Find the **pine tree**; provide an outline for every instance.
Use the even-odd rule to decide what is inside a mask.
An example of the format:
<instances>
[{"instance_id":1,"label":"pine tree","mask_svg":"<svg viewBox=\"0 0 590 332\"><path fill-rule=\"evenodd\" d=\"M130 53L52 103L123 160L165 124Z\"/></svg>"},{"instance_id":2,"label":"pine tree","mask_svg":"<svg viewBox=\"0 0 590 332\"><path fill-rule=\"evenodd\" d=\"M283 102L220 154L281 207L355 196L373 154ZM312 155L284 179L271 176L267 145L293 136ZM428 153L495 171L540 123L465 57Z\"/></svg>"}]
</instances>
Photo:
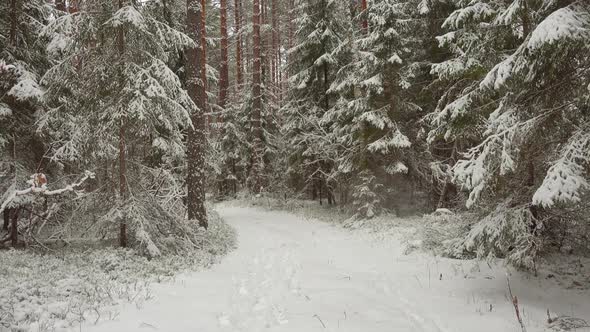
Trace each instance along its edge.
<instances>
[{"instance_id":1,"label":"pine tree","mask_svg":"<svg viewBox=\"0 0 590 332\"><path fill-rule=\"evenodd\" d=\"M187 80L186 85L191 99L196 106L191 115L192 126L189 130L187 148L188 165L187 170L187 181L188 193L187 200L189 220L195 220L201 226L206 228L208 224L205 207L205 178L206 124L205 112L207 108L206 81L206 45L204 21L204 1L194 0L187 0L187 20L186 29L193 43L199 47L188 48L186 56L186 70Z\"/></svg>"},{"instance_id":2,"label":"pine tree","mask_svg":"<svg viewBox=\"0 0 590 332\"><path fill-rule=\"evenodd\" d=\"M286 116L285 124L283 129L286 139L291 147L290 158L290 175L294 181L298 182L311 189L313 198L319 193L320 201L325 192L329 202L333 203L333 193L327 177L331 170L333 157L325 147L328 145L326 125L320 124L320 120L331 107L335 101L329 90L339 64L337 54L348 30L345 17L346 13L345 8L341 2L325 0L297 1L294 8L296 17L295 23L298 27L295 38L295 45L287 52L290 62L289 93L284 109Z\"/></svg>"},{"instance_id":3,"label":"pine tree","mask_svg":"<svg viewBox=\"0 0 590 332\"><path fill-rule=\"evenodd\" d=\"M25 185L31 174L39 172L47 172L46 144L40 136L32 129L37 118L37 110L43 106L44 90L40 83L40 78L49 67L45 51L46 41L37 40L37 36L48 23L51 17L57 14L50 4L43 1L31 1L11 0L0 3L0 193L0 204L3 204L14 191ZM10 235L1 242L11 241L12 246L18 246L18 221L23 205L31 203L30 199L24 197L3 206L3 231L10 231Z\"/></svg>"},{"instance_id":4,"label":"pine tree","mask_svg":"<svg viewBox=\"0 0 590 332\"><path fill-rule=\"evenodd\" d=\"M468 89L448 89L446 107L440 107L432 118L436 128L431 133L431 139L443 134L446 139L461 137L462 142L475 142L453 168L454 180L470 193L466 203L468 207L485 206L490 203L498 207L489 211L489 216L471 231L466 242L461 242L459 249L485 255L491 252L498 255L507 255L511 263L531 268L535 265L534 257L542 249L539 239L543 234L552 231L548 223L554 218L544 213L543 208L559 207L564 204L580 204L588 191L588 116L584 110L588 108L587 72L588 60L585 56L590 35L590 9L585 2L575 1L567 6L543 1L514 1L508 2L473 2L453 12L445 22L445 26L461 30L444 35L440 40L452 46L464 59L452 60L432 68L442 77L468 77ZM517 240L497 251L497 237L491 237L491 233ZM493 29L475 25L466 30L465 25L483 20ZM522 224L515 226L502 221L512 215L520 215L513 221ZM501 56L489 56L492 50ZM477 53L465 53L464 48ZM555 219L553 227L561 222Z\"/></svg>"},{"instance_id":5,"label":"pine tree","mask_svg":"<svg viewBox=\"0 0 590 332\"><path fill-rule=\"evenodd\" d=\"M259 193L262 189L262 173L264 170L264 164L262 146L263 142L262 123L262 68L261 37L260 26L261 20L261 8L259 0L253 0L253 14L252 18L253 26L253 51L252 94L252 113L251 117L253 138L252 161L252 165L250 177L251 188L254 193Z\"/></svg>"},{"instance_id":6,"label":"pine tree","mask_svg":"<svg viewBox=\"0 0 590 332\"><path fill-rule=\"evenodd\" d=\"M149 255L159 255L163 249L152 236L164 220L177 218L177 213L156 202L148 189L156 187L152 175L169 170L176 164L181 163L185 155L182 129L188 126L192 129L200 124L191 122L190 113L196 107L175 74L166 64L170 54L175 54L187 47L194 47L193 41L186 35L172 28L151 16L148 11L125 2L116 3L83 3L76 13L60 16L44 30L43 36L50 39L48 51L58 61L44 76L42 83L50 87L45 94L48 108L39 118L38 126L51 140L51 157L55 162L66 163L82 168L91 168L95 165L107 165L97 180L105 183L105 188L116 187L108 175L109 168L118 173L118 203L107 207L111 210L103 212L105 220L118 220L120 224L120 243L124 246L129 242L144 248Z\"/></svg>"},{"instance_id":7,"label":"pine tree","mask_svg":"<svg viewBox=\"0 0 590 332\"><path fill-rule=\"evenodd\" d=\"M405 99L406 90L409 86L408 68L412 63L410 57L409 26L408 3L404 1L378 0L369 7L361 11L361 31L350 33L346 48L349 52L350 61L340 69L329 91L338 95L340 100L323 116L322 122L329 126L333 144L340 147L334 177L354 178L355 205L359 216L371 217L381 209L385 192L385 181L399 174L408 173L408 167L404 161L404 151L411 146L409 138L402 133L404 122L420 108ZM371 192L381 187L381 193Z\"/></svg>"},{"instance_id":8,"label":"pine tree","mask_svg":"<svg viewBox=\"0 0 590 332\"><path fill-rule=\"evenodd\" d=\"M229 84L228 49L228 42L227 19L227 0L221 0L220 5L220 11L221 49L220 77L219 90L219 96L218 105L223 109L225 108L227 100L227 96Z\"/></svg>"}]
</instances>

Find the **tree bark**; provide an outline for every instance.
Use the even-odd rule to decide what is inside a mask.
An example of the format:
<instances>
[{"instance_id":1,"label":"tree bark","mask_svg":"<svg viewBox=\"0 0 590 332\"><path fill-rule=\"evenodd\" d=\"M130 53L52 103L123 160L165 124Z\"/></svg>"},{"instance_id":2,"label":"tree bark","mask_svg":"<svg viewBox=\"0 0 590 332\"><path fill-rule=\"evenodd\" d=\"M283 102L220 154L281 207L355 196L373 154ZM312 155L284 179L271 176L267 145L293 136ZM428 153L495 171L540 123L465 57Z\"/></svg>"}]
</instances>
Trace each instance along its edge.
<instances>
[{"instance_id":1,"label":"tree bark","mask_svg":"<svg viewBox=\"0 0 590 332\"><path fill-rule=\"evenodd\" d=\"M17 46L18 26L19 15L18 0L11 0L11 16L9 38L9 43L12 47L16 47Z\"/></svg>"},{"instance_id":2,"label":"tree bark","mask_svg":"<svg viewBox=\"0 0 590 332\"><path fill-rule=\"evenodd\" d=\"M10 208L5 208L3 212L3 230L7 231L10 223Z\"/></svg>"},{"instance_id":3,"label":"tree bark","mask_svg":"<svg viewBox=\"0 0 590 332\"><path fill-rule=\"evenodd\" d=\"M21 208L11 208L10 211L11 227L10 231L10 235L11 243L12 247L17 247L18 243L18 220Z\"/></svg>"},{"instance_id":4,"label":"tree bark","mask_svg":"<svg viewBox=\"0 0 590 332\"><path fill-rule=\"evenodd\" d=\"M367 0L361 0L361 14L363 18L362 19L362 28L363 34L367 34L368 32L368 28L367 9Z\"/></svg>"},{"instance_id":5,"label":"tree bark","mask_svg":"<svg viewBox=\"0 0 590 332\"><path fill-rule=\"evenodd\" d=\"M251 116L253 136L253 151L252 180L253 191L258 194L261 190L262 160L262 130L261 117L262 107L261 74L261 64L262 60L261 51L261 42L260 25L261 13L260 0L253 0L253 65L252 112Z\"/></svg>"},{"instance_id":6,"label":"tree bark","mask_svg":"<svg viewBox=\"0 0 590 332\"><path fill-rule=\"evenodd\" d=\"M70 1L68 9L69 13L72 14L78 12L79 8L78 7L78 0L70 0Z\"/></svg>"},{"instance_id":7,"label":"tree bark","mask_svg":"<svg viewBox=\"0 0 590 332\"><path fill-rule=\"evenodd\" d=\"M242 52L242 46L241 23L242 19L241 18L242 7L241 6L241 0L234 0L234 12L235 10L234 17L235 21L236 47L236 74L237 86L239 90L243 82L243 75Z\"/></svg>"},{"instance_id":8,"label":"tree bark","mask_svg":"<svg viewBox=\"0 0 590 332\"><path fill-rule=\"evenodd\" d=\"M66 9L65 0L55 0L55 6L57 10L64 12L66 12Z\"/></svg>"},{"instance_id":9,"label":"tree bark","mask_svg":"<svg viewBox=\"0 0 590 332\"><path fill-rule=\"evenodd\" d=\"M127 198L126 164L126 132L127 120L125 116L120 119L119 136L119 194L122 206ZM117 46L120 59L119 59L121 66L123 63L123 59L125 51L125 32L123 26L118 28L117 37ZM119 243L121 247L127 247L127 233L126 216L123 214L120 221L119 238ZM122 0L118 0L119 9L123 7ZM121 82L125 79L121 78ZM124 81L120 83L123 85Z\"/></svg>"},{"instance_id":10,"label":"tree bark","mask_svg":"<svg viewBox=\"0 0 590 332\"><path fill-rule=\"evenodd\" d=\"M190 97L197 107L192 110L191 116L192 126L188 128L187 149L187 207L189 220L194 220L198 222L199 226L207 228L208 224L205 206L205 146L206 142L205 105L206 94L203 73L204 61L203 57L206 53L198 48L207 48L202 35L203 29L202 1L196 0L187 0L187 11L186 32L197 46L186 49L186 86Z\"/></svg>"},{"instance_id":11,"label":"tree bark","mask_svg":"<svg viewBox=\"0 0 590 332\"><path fill-rule=\"evenodd\" d=\"M201 15L200 17L201 21L200 25L201 31L201 45L200 49L201 53L200 69L201 73L201 78L203 82L204 94L204 103L203 105L205 114L208 112L208 97L206 92L208 87L207 74L206 70L207 64L207 43L206 36L207 38L206 27L206 12L207 0L201 0ZM211 125L214 121L214 118L211 114L206 117L208 125L208 128L211 129Z\"/></svg>"},{"instance_id":12,"label":"tree bark","mask_svg":"<svg viewBox=\"0 0 590 332\"><path fill-rule=\"evenodd\" d=\"M226 103L229 81L228 56L228 42L227 19L227 0L220 0L220 19L221 41L221 62L220 66L219 101L219 106L224 110ZM218 121L221 122L220 117L218 117Z\"/></svg>"},{"instance_id":13,"label":"tree bark","mask_svg":"<svg viewBox=\"0 0 590 332\"><path fill-rule=\"evenodd\" d=\"M278 42L277 33L278 29L277 12L277 0L271 0L271 22L272 26L271 43L271 50L270 54L271 66L271 81L273 85L273 89L276 90L278 81L277 77L278 69L277 55L278 51Z\"/></svg>"},{"instance_id":14,"label":"tree bark","mask_svg":"<svg viewBox=\"0 0 590 332\"><path fill-rule=\"evenodd\" d=\"M437 205L437 209L443 208L447 199L448 194L450 189L451 189L452 183L450 179L447 179L444 184ZM450 158L451 166L454 164L456 156L458 145L457 140L455 140L452 150Z\"/></svg>"}]
</instances>

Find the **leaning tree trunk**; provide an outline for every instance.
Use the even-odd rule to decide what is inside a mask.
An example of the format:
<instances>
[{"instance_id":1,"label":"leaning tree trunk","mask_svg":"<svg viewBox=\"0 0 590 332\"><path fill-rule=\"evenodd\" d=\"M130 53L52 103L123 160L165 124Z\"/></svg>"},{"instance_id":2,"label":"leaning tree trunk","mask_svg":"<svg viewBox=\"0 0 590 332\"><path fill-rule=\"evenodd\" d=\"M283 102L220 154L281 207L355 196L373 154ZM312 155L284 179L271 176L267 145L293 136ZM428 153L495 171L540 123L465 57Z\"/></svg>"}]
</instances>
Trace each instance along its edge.
<instances>
[{"instance_id":1,"label":"leaning tree trunk","mask_svg":"<svg viewBox=\"0 0 590 332\"><path fill-rule=\"evenodd\" d=\"M197 221L199 226L207 228L208 224L205 206L205 160L206 128L205 119L206 101L204 69L205 64L203 57L206 51L198 49L206 47L202 33L204 31L200 0L187 0L187 12L186 31L194 43L200 46L190 47L186 50L186 87L190 97L197 107L191 111L191 119L193 126L189 127L187 143L187 199L188 219Z\"/></svg>"},{"instance_id":2,"label":"leaning tree trunk","mask_svg":"<svg viewBox=\"0 0 590 332\"><path fill-rule=\"evenodd\" d=\"M252 176L252 188L255 193L260 193L262 184L261 175L263 166L262 153L262 125L261 121L262 103L261 78L261 60L262 62L261 49L260 18L260 0L253 0L253 65L252 112L251 116L253 137L253 160L251 178Z\"/></svg>"}]
</instances>

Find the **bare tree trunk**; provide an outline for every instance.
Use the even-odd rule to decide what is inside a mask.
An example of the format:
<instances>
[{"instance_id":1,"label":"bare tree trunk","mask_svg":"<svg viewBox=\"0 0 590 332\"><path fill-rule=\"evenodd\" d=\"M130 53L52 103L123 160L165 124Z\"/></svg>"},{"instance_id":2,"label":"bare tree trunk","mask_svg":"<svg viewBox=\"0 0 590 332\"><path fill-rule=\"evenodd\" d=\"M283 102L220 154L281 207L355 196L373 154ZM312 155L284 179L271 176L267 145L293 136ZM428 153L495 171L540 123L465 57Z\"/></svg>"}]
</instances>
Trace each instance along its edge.
<instances>
[{"instance_id":1,"label":"bare tree trunk","mask_svg":"<svg viewBox=\"0 0 590 332\"><path fill-rule=\"evenodd\" d=\"M253 146L252 184L254 193L259 193L262 185L261 178L263 165L262 152L262 125L261 121L262 103L261 78L261 63L262 59L261 52L261 42L260 25L261 13L260 0L253 0L253 86L252 95L253 101L252 114L251 116L253 132Z\"/></svg>"},{"instance_id":2,"label":"bare tree trunk","mask_svg":"<svg viewBox=\"0 0 590 332\"><path fill-rule=\"evenodd\" d=\"M320 205L323 205L323 187L322 189L323 185L322 177L323 176L319 175L317 181L318 185L319 197L319 201Z\"/></svg>"},{"instance_id":3,"label":"bare tree trunk","mask_svg":"<svg viewBox=\"0 0 590 332\"><path fill-rule=\"evenodd\" d=\"M294 28L293 24L294 16L293 18L294 10L294 0L288 0L287 16L288 20L287 45L288 51L294 46ZM287 52L286 59L286 63L285 78L284 83L285 81L285 88L284 86L285 91L288 91L288 85L289 69L291 65L292 60Z\"/></svg>"},{"instance_id":4,"label":"bare tree trunk","mask_svg":"<svg viewBox=\"0 0 590 332\"><path fill-rule=\"evenodd\" d=\"M241 23L242 21L241 16L242 8L241 4L241 0L234 0L235 22L236 46L236 77L238 89L240 89L243 82L243 75L242 52L242 46Z\"/></svg>"},{"instance_id":5,"label":"bare tree trunk","mask_svg":"<svg viewBox=\"0 0 590 332\"><path fill-rule=\"evenodd\" d=\"M126 164L126 131L127 121L125 116L123 116L120 121L119 134L119 193L121 204L124 204L127 198ZM125 34L123 26L118 28L117 37L117 45L120 58L119 60L122 64L125 51ZM126 216L123 214L120 221L119 243L121 247L126 247L127 245ZM123 7L122 0L118 0L119 9Z\"/></svg>"},{"instance_id":6,"label":"bare tree trunk","mask_svg":"<svg viewBox=\"0 0 590 332\"><path fill-rule=\"evenodd\" d=\"M208 224L205 206L205 152L206 136L205 109L206 101L204 69L204 58L205 52L198 48L207 48L202 37L203 27L203 18L201 10L202 1L197 0L187 0L187 11L186 32L197 46L186 49L186 85L188 92L196 107L191 114L192 127L189 126L187 144L187 207L189 220L196 220L201 227L207 228Z\"/></svg>"},{"instance_id":7,"label":"bare tree trunk","mask_svg":"<svg viewBox=\"0 0 590 332\"><path fill-rule=\"evenodd\" d=\"M294 45L294 31L293 20L294 20L293 13L294 9L295 11L294 4L294 0L289 0L288 3L289 4L288 11L288 22L289 20L288 27L288 48L291 49Z\"/></svg>"},{"instance_id":8,"label":"bare tree trunk","mask_svg":"<svg viewBox=\"0 0 590 332\"><path fill-rule=\"evenodd\" d=\"M70 0L68 10L70 14L78 12L79 8L78 7L78 0Z\"/></svg>"},{"instance_id":9,"label":"bare tree trunk","mask_svg":"<svg viewBox=\"0 0 590 332\"><path fill-rule=\"evenodd\" d=\"M10 215L11 223L11 230L10 235L11 243L12 247L16 247L18 244L18 222L19 216L21 209L19 208L11 208L10 211L11 217Z\"/></svg>"},{"instance_id":10,"label":"bare tree trunk","mask_svg":"<svg viewBox=\"0 0 590 332\"><path fill-rule=\"evenodd\" d=\"M3 212L3 230L7 231L10 223L10 208L5 208Z\"/></svg>"},{"instance_id":11,"label":"bare tree trunk","mask_svg":"<svg viewBox=\"0 0 590 332\"><path fill-rule=\"evenodd\" d=\"M221 41L221 58L220 71L219 94L219 106L224 109L226 104L227 94L229 82L228 55L228 42L227 19L227 0L220 0L220 19ZM221 122L220 120L221 116L217 118Z\"/></svg>"},{"instance_id":12,"label":"bare tree trunk","mask_svg":"<svg viewBox=\"0 0 590 332\"><path fill-rule=\"evenodd\" d=\"M207 0L201 0L201 25L200 23L201 31L201 45L202 45L200 49L201 53L201 60L200 64L201 78L203 82L204 92L204 112L207 113L209 109L207 91L208 87L207 74L206 70L207 66L207 46L206 19L206 12ZM211 124L215 122L214 116L210 115L206 117L208 125L207 128L211 131Z\"/></svg>"},{"instance_id":13,"label":"bare tree trunk","mask_svg":"<svg viewBox=\"0 0 590 332\"><path fill-rule=\"evenodd\" d=\"M65 0L55 0L55 6L57 10L64 12L66 12L66 9Z\"/></svg>"},{"instance_id":14,"label":"bare tree trunk","mask_svg":"<svg viewBox=\"0 0 590 332\"><path fill-rule=\"evenodd\" d=\"M269 82L267 78L269 74L270 68L268 61L269 60L268 53L269 46L268 43L268 37L267 35L261 27L260 37L261 40L260 44L261 54L261 85L269 86ZM260 25L262 26L266 25L267 19L266 12L267 12L264 0L260 0Z\"/></svg>"},{"instance_id":15,"label":"bare tree trunk","mask_svg":"<svg viewBox=\"0 0 590 332\"><path fill-rule=\"evenodd\" d=\"M282 52L281 47L283 42L282 39L281 21L282 13L280 5L279 6L280 2L277 2L277 18L276 22L277 28L276 26L277 42L277 55L276 53L277 58L276 63L277 61L277 71L278 91L278 95L279 101L283 101L283 80L284 82L282 67Z\"/></svg>"},{"instance_id":16,"label":"bare tree trunk","mask_svg":"<svg viewBox=\"0 0 590 332\"><path fill-rule=\"evenodd\" d=\"M368 29L367 10L367 0L361 0L361 15L363 16L362 23L362 28L363 34L367 34L368 33Z\"/></svg>"},{"instance_id":17,"label":"bare tree trunk","mask_svg":"<svg viewBox=\"0 0 590 332\"><path fill-rule=\"evenodd\" d=\"M236 159L232 158L232 171L234 178L232 179L233 183L233 192L235 198L237 194L237 182L236 165L235 160Z\"/></svg>"},{"instance_id":18,"label":"bare tree trunk","mask_svg":"<svg viewBox=\"0 0 590 332\"><path fill-rule=\"evenodd\" d=\"M19 13L18 0L11 0L11 16L9 38L9 43L12 47L16 47L17 45L18 27Z\"/></svg>"},{"instance_id":19,"label":"bare tree trunk","mask_svg":"<svg viewBox=\"0 0 590 332\"><path fill-rule=\"evenodd\" d=\"M277 81L278 65L277 58L278 48L277 29L278 31L277 12L277 0L271 0L271 22L272 26L271 41L271 51L269 56L271 63L271 80L273 89L276 90L278 79Z\"/></svg>"},{"instance_id":20,"label":"bare tree trunk","mask_svg":"<svg viewBox=\"0 0 590 332\"><path fill-rule=\"evenodd\" d=\"M444 184L437 205L437 209L443 208L445 203L447 199L448 193L452 184L450 179L447 179ZM455 140L451 154L450 161L450 162L454 164L454 163L456 156L458 145L457 140Z\"/></svg>"}]
</instances>

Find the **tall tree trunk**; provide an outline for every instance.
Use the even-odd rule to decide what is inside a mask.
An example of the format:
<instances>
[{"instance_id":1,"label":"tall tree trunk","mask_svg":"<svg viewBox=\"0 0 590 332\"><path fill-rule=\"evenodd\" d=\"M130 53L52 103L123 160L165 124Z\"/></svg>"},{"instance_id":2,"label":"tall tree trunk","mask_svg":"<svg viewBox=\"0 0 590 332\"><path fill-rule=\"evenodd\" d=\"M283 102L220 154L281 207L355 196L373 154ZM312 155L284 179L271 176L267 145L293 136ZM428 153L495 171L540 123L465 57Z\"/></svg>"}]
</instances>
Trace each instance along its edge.
<instances>
[{"instance_id":1,"label":"tall tree trunk","mask_svg":"<svg viewBox=\"0 0 590 332\"><path fill-rule=\"evenodd\" d=\"M201 53L200 69L201 73L201 78L203 82L204 92L204 103L203 105L205 114L209 111L209 103L207 93L208 85L206 67L207 69L207 42L206 23L206 19L207 15L206 12L207 0L201 0L201 15L200 17L201 21L200 25L201 31L201 45L200 49ZM207 129L211 130L211 124L215 122L214 116L210 115L206 117L208 125Z\"/></svg>"},{"instance_id":2,"label":"tall tree trunk","mask_svg":"<svg viewBox=\"0 0 590 332\"><path fill-rule=\"evenodd\" d=\"M220 19L221 41L221 58L220 71L219 94L219 106L224 110L226 103L229 81L228 56L228 42L227 19L227 0L220 0Z\"/></svg>"},{"instance_id":3,"label":"tall tree trunk","mask_svg":"<svg viewBox=\"0 0 590 332\"><path fill-rule=\"evenodd\" d=\"M444 207L450 189L453 184L451 179L446 179L441 192L436 208L439 209ZM449 166L451 167L454 165L456 157L458 147L458 143L457 139L456 139L453 145L453 146L450 158L451 165Z\"/></svg>"},{"instance_id":4,"label":"tall tree trunk","mask_svg":"<svg viewBox=\"0 0 590 332\"><path fill-rule=\"evenodd\" d=\"M271 41L271 50L270 54L271 68L271 81L273 85L273 89L276 90L277 85L278 81L277 78L278 68L278 64L276 56L278 52L278 45L277 32L278 28L277 15L277 0L271 0L271 22L272 26Z\"/></svg>"},{"instance_id":5,"label":"tall tree trunk","mask_svg":"<svg viewBox=\"0 0 590 332\"><path fill-rule=\"evenodd\" d=\"M275 93L278 101L282 101L282 84L281 61L281 42L280 15L279 11L280 9L278 0L272 0L272 14L273 36L273 53L274 71Z\"/></svg>"},{"instance_id":6,"label":"tall tree trunk","mask_svg":"<svg viewBox=\"0 0 590 332\"><path fill-rule=\"evenodd\" d=\"M189 220L194 220L198 222L199 226L207 228L208 224L205 206L205 150L206 138L205 107L206 103L205 80L203 74L204 60L202 56L206 53L198 48L207 48L202 37L203 27L202 29L203 19L201 8L202 3L198 0L187 0L187 11L186 32L192 40L198 46L187 48L186 53L186 86L190 97L197 107L191 112L191 119L193 126L189 127L187 143L187 207Z\"/></svg>"},{"instance_id":7,"label":"tall tree trunk","mask_svg":"<svg viewBox=\"0 0 590 332\"><path fill-rule=\"evenodd\" d=\"M5 208L3 211L3 230L7 231L10 223L10 208Z\"/></svg>"},{"instance_id":8,"label":"tall tree trunk","mask_svg":"<svg viewBox=\"0 0 590 332\"><path fill-rule=\"evenodd\" d=\"M55 2L55 6L57 10L64 12L66 12L66 9L65 0L56 0Z\"/></svg>"},{"instance_id":9,"label":"tall tree trunk","mask_svg":"<svg viewBox=\"0 0 590 332\"><path fill-rule=\"evenodd\" d=\"M262 161L262 125L261 121L262 103L261 78L261 61L262 63L261 48L260 19L261 13L260 0L253 0L253 64L252 113L251 118L253 130L253 152L252 179L253 191L258 194L261 189Z\"/></svg>"},{"instance_id":10,"label":"tall tree trunk","mask_svg":"<svg viewBox=\"0 0 590 332\"><path fill-rule=\"evenodd\" d=\"M126 115L120 118L119 137L119 194L121 203L123 205L127 198L126 164L126 130L127 122ZM125 51L125 34L124 27L122 26L118 28L117 37L117 49L118 47L120 65L122 65ZM119 243L121 247L127 247L126 215L123 215L120 220ZM123 7L122 0L118 1L119 9ZM123 79L121 76L121 85L123 85Z\"/></svg>"},{"instance_id":11,"label":"tall tree trunk","mask_svg":"<svg viewBox=\"0 0 590 332\"><path fill-rule=\"evenodd\" d=\"M267 53L269 48L267 34L263 32L262 27L260 30L260 38L261 60L261 84L268 85L267 76L269 72L268 55ZM260 0L260 26L264 26L266 23L266 8L264 0Z\"/></svg>"},{"instance_id":12,"label":"tall tree trunk","mask_svg":"<svg viewBox=\"0 0 590 332\"><path fill-rule=\"evenodd\" d=\"M19 13L19 11L20 13L18 0L11 0L11 16L9 38L9 42L10 46L15 47L17 46L18 27Z\"/></svg>"},{"instance_id":13,"label":"tall tree trunk","mask_svg":"<svg viewBox=\"0 0 590 332\"><path fill-rule=\"evenodd\" d=\"M289 20L288 27L288 48L291 49L294 45L294 27L293 22L294 18L293 16L295 8L294 5L294 0L289 0L288 3L288 22Z\"/></svg>"},{"instance_id":14,"label":"tall tree trunk","mask_svg":"<svg viewBox=\"0 0 590 332\"><path fill-rule=\"evenodd\" d=\"M10 215L11 223L11 231L10 235L11 243L12 247L16 247L18 244L18 222L19 216L21 209L19 208L11 208L10 211L11 217Z\"/></svg>"},{"instance_id":15,"label":"tall tree trunk","mask_svg":"<svg viewBox=\"0 0 590 332\"><path fill-rule=\"evenodd\" d=\"M70 0L68 10L70 14L78 12L79 8L78 9L79 3L78 5L78 0Z\"/></svg>"},{"instance_id":16,"label":"tall tree trunk","mask_svg":"<svg viewBox=\"0 0 590 332\"><path fill-rule=\"evenodd\" d=\"M287 38L287 49L290 50L294 45L294 28L293 23L294 17L294 0L288 0L287 16L288 20L288 24L287 29L288 27ZM286 59L285 82L285 91L289 91L288 83L289 71L291 67L292 62L292 58L287 52Z\"/></svg>"},{"instance_id":17,"label":"tall tree trunk","mask_svg":"<svg viewBox=\"0 0 590 332\"><path fill-rule=\"evenodd\" d=\"M330 86L329 81L329 71L328 64L324 63L323 69L324 73L324 104L325 112L328 112L330 107L328 92Z\"/></svg>"},{"instance_id":18,"label":"tall tree trunk","mask_svg":"<svg viewBox=\"0 0 590 332\"><path fill-rule=\"evenodd\" d=\"M241 0L234 0L235 23L236 45L236 74L237 86L240 90L243 82L243 75L242 52L242 42L241 25L242 17L241 13L242 11Z\"/></svg>"},{"instance_id":19,"label":"tall tree trunk","mask_svg":"<svg viewBox=\"0 0 590 332\"><path fill-rule=\"evenodd\" d=\"M278 98L281 103L283 99L283 90L284 88L283 83L285 79L283 76L282 63L282 52L281 47L283 42L282 38L281 21L282 14L281 7L277 4L277 27L276 31L277 35L277 65L277 69L278 91Z\"/></svg>"},{"instance_id":20,"label":"tall tree trunk","mask_svg":"<svg viewBox=\"0 0 590 332\"><path fill-rule=\"evenodd\" d=\"M368 33L368 29L367 6L367 0L361 0L361 14L363 18L362 19L362 28L363 34L367 34Z\"/></svg>"}]
</instances>

